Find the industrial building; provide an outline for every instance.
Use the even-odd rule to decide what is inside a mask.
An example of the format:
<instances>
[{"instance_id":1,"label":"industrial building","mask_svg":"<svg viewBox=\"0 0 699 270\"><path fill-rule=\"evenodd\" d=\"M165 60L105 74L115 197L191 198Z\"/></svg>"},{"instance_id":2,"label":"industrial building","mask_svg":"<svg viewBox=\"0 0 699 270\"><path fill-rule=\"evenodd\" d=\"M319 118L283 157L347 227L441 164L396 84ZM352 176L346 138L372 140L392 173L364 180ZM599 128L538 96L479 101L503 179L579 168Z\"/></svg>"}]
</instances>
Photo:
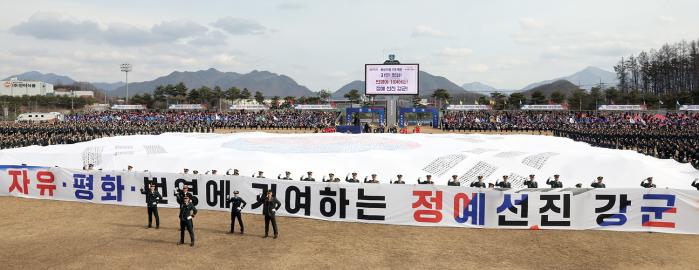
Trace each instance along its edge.
<instances>
[{"instance_id":1,"label":"industrial building","mask_svg":"<svg viewBox=\"0 0 699 270\"><path fill-rule=\"evenodd\" d=\"M7 81L0 81L0 96L23 96L25 95L30 96L45 95L54 94L53 85L48 83L37 81L21 81L14 78Z\"/></svg>"}]
</instances>

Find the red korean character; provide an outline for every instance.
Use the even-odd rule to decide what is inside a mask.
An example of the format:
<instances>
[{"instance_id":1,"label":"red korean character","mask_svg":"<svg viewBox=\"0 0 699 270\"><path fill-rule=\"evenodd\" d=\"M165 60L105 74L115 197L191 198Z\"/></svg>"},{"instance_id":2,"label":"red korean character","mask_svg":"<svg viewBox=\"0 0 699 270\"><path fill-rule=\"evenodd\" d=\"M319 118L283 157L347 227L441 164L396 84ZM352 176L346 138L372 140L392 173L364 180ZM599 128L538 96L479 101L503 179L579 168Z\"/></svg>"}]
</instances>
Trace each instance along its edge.
<instances>
[{"instance_id":1,"label":"red korean character","mask_svg":"<svg viewBox=\"0 0 699 270\"><path fill-rule=\"evenodd\" d=\"M41 183L37 184L37 188L40 189L40 194L41 196L45 196L45 191L49 190L48 191L48 195L53 197L54 193L55 188L56 190L56 185L54 184L55 180L54 174L52 172L48 171L39 171L36 176L38 181Z\"/></svg>"},{"instance_id":2,"label":"red korean character","mask_svg":"<svg viewBox=\"0 0 699 270\"><path fill-rule=\"evenodd\" d=\"M28 194L28 185L30 181L30 180L27 176L27 171L25 170L10 170L9 169L8 174L12 176L13 180L12 185L8 188L10 193L14 191L14 190L18 190L19 192L24 194ZM21 175L22 177L22 184L19 183L19 179L17 178Z\"/></svg>"},{"instance_id":3,"label":"red korean character","mask_svg":"<svg viewBox=\"0 0 699 270\"><path fill-rule=\"evenodd\" d=\"M415 190L413 192L413 196L418 196L418 200L412 204L412 208L415 209L422 207L428 208L424 209L416 210L413 215L415 220L419 222L437 223L442 220L442 214L440 210L442 209L442 191L435 191L435 196L432 196L432 191L421 191Z\"/></svg>"}]
</instances>

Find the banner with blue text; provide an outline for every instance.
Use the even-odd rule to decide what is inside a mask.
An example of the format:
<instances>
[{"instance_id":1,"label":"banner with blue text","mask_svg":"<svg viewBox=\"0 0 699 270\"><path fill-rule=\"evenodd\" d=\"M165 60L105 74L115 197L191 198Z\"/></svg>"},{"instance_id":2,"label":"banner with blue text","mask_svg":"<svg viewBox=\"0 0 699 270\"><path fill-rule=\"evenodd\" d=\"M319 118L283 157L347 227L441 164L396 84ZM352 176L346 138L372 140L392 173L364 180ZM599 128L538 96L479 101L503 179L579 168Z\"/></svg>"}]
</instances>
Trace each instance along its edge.
<instances>
[{"instance_id":1,"label":"banner with blue text","mask_svg":"<svg viewBox=\"0 0 699 270\"><path fill-rule=\"evenodd\" d=\"M668 189L595 189L581 188L559 189L486 189L429 185L402 185L337 182L307 182L224 175L200 175L169 173L112 171L88 171L49 167L0 165L0 196L5 196L135 206L145 206L145 196L139 191L147 183L153 183L164 198L159 203L161 207L178 207L174 194L177 189L187 185L194 196L193 201L200 210L231 211L225 199L236 190L249 205L242 212L260 214L262 210L258 196L271 190L282 203L278 215L329 220L404 225L513 229L563 229L586 230L642 231L673 233L699 234L699 191Z\"/></svg>"}]
</instances>

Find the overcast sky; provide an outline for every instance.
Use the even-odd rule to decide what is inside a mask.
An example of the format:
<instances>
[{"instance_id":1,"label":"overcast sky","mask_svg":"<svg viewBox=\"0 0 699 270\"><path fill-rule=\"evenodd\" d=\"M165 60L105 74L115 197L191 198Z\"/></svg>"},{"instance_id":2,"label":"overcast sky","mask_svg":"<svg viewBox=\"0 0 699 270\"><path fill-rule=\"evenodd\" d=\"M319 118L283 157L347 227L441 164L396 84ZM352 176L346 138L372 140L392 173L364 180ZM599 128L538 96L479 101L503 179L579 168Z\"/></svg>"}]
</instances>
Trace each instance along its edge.
<instances>
[{"instance_id":1,"label":"overcast sky","mask_svg":"<svg viewBox=\"0 0 699 270\"><path fill-rule=\"evenodd\" d=\"M0 18L0 77L32 70L68 75L77 80L110 82L124 80L118 66L122 61L134 65L129 81L150 80L174 71L192 71L213 67L223 71L246 73L254 69L286 74L312 90L329 89L333 91L354 79L363 79L363 63L381 63L392 52L402 63L419 63L422 70L446 77L457 84L478 81L500 88L520 88L531 82L568 75L591 65L610 70L621 57L670 42L699 38L699 0L669 0L601 1L595 0L535 1L512 0L470 1L378 1L319 0L315 1L177 1L173 0L67 1L3 1L3 14Z\"/></svg>"}]
</instances>

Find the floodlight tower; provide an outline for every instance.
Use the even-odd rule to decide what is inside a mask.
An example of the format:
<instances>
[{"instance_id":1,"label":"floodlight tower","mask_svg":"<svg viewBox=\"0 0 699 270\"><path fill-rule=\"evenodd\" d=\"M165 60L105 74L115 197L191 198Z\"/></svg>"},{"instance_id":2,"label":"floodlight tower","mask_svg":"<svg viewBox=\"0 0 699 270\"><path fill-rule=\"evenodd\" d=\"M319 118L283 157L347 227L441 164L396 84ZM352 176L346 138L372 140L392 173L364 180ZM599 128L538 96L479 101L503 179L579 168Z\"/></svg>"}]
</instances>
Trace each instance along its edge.
<instances>
[{"instance_id":1,"label":"floodlight tower","mask_svg":"<svg viewBox=\"0 0 699 270\"><path fill-rule=\"evenodd\" d=\"M130 103L129 102L128 82L128 73L132 71L132 65L127 63L125 63L120 66L122 72L125 72L126 76L126 104Z\"/></svg>"}]
</instances>

